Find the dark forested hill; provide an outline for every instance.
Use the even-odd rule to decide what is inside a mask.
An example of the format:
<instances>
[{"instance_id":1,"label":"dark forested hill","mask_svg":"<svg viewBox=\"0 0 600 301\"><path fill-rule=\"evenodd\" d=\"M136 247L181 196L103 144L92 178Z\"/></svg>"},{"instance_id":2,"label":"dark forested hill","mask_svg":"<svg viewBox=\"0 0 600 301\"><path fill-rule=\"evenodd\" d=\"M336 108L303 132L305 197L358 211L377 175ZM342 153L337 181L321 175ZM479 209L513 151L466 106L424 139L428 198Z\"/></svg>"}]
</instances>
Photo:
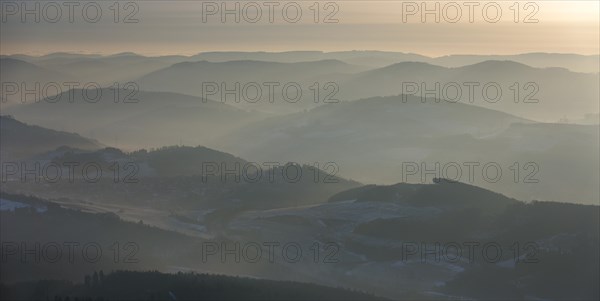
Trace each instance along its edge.
<instances>
[{"instance_id":1,"label":"dark forested hill","mask_svg":"<svg viewBox=\"0 0 600 301\"><path fill-rule=\"evenodd\" d=\"M60 281L45 281L22 283L11 285L2 285L1 300L42 300L46 299L61 300L384 300L364 293L303 283L253 279L238 277L203 274L165 274L157 272L142 272L118 271L105 276L99 276L96 271L94 275L86 276L84 284L76 284Z\"/></svg>"}]
</instances>

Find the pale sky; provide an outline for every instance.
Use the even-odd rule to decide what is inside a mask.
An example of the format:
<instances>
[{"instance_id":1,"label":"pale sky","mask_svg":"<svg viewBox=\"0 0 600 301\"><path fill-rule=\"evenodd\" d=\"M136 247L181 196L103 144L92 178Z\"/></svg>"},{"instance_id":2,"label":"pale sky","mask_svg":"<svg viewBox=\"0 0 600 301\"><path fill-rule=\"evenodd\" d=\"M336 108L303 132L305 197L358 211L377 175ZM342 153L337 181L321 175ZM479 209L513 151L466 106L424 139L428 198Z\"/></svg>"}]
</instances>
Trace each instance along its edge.
<instances>
[{"instance_id":1,"label":"pale sky","mask_svg":"<svg viewBox=\"0 0 600 301\"><path fill-rule=\"evenodd\" d=\"M316 24L314 1L272 1L278 4L273 13L274 23L269 23L269 7L264 2L256 1L263 13L256 23L249 23L243 18L252 19L257 16L255 8L246 1L227 1L227 8L235 8L235 2L248 9L240 13L240 23L234 23L235 15L228 15L225 23L221 22L220 10L203 18L203 11L213 3L221 5L224 1L147 1L119 1L118 24L114 22L116 8L113 1L82 1L74 10L74 22L70 24L68 6L61 6L61 16L55 24L47 21L57 16L55 7L50 6L43 10L48 1L26 1L27 8L34 9L37 2L40 6L40 23L35 23L33 15L26 15L22 22L22 11L12 12L14 2L1 0L0 53L5 54L20 53L38 55L54 52L75 52L109 54L128 51L146 55L180 54L189 55L207 51L273 51L306 50L340 51L345 50L375 50L409 52L432 56L452 54L510 54L530 52L542 52L596 54L600 53L599 1L469 1L443 2L427 1L425 9L434 9L437 2L440 7L440 23L435 23L435 14L426 15L425 23L421 22L421 1L320 1ZM102 13L98 23L86 22L82 17L82 6L89 2L98 3ZM295 2L288 5L288 19L296 17L295 10L298 6L302 13L297 23L285 22L281 8L288 2ZM122 23L130 13L139 23ZM477 4L472 6L473 22L469 22L469 2ZM329 14L338 23L323 23ZM88 8L89 18L95 17L94 7ZM414 14L402 13L416 7ZM495 14L499 6L501 15ZM538 22L526 24L525 20ZM499 21L491 24L496 16ZM487 15L482 11L487 6ZM53 1L62 5L62 1ZM456 19L456 23L447 22Z\"/></svg>"}]
</instances>

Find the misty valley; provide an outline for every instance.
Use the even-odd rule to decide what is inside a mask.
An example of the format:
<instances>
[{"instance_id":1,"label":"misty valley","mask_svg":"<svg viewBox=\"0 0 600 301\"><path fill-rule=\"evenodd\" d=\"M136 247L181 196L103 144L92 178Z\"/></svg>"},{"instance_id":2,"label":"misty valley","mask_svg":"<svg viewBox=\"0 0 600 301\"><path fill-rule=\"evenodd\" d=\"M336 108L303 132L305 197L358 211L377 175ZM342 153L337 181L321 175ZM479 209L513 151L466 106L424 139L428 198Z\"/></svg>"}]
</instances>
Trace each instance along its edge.
<instances>
[{"instance_id":1,"label":"misty valley","mask_svg":"<svg viewBox=\"0 0 600 301\"><path fill-rule=\"evenodd\" d=\"M0 300L600 300L600 58L594 36L598 22L596 3L478 2L465 3L388 1L373 4L362 1L320 2L232 2L190 1L72 2L86 7L72 21L48 14L54 4L41 1L3 2L0 57ZM34 13L41 22L27 22ZM453 17L453 8L466 15ZM388 49L417 49L414 53ZM469 19L467 8L477 9Z\"/></svg>"}]
</instances>

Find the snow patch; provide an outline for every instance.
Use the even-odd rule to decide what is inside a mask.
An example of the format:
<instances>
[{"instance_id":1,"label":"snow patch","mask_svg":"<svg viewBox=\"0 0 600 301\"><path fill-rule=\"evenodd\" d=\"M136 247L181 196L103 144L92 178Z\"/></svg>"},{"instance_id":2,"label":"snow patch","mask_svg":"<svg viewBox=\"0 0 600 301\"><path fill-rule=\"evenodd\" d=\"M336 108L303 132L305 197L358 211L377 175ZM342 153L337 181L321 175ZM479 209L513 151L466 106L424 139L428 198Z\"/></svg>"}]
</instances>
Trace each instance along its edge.
<instances>
[{"instance_id":1,"label":"snow patch","mask_svg":"<svg viewBox=\"0 0 600 301\"><path fill-rule=\"evenodd\" d=\"M33 207L30 205L25 203L13 201L8 200L0 198L0 211L14 211L18 208L22 208ZM43 206L37 206L35 207L34 207L38 213L41 213L47 211L47 207Z\"/></svg>"}]
</instances>

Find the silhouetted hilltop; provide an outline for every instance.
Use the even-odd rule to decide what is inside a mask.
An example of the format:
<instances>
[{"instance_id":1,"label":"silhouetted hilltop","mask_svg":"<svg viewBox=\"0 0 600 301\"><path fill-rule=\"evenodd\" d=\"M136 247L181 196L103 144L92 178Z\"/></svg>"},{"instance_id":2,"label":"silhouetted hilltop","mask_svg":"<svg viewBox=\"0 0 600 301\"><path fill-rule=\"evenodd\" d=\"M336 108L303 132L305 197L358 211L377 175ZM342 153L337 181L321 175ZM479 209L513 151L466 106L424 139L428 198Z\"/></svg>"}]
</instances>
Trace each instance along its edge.
<instances>
[{"instance_id":1,"label":"silhouetted hilltop","mask_svg":"<svg viewBox=\"0 0 600 301\"><path fill-rule=\"evenodd\" d=\"M434 178L434 184L416 184L400 183L388 186L380 185L369 185L342 192L332 196L328 202L333 202L349 200L354 200L357 202L374 201L383 202L396 202L408 205L416 206L457 207L487 207L487 209L505 207L509 205L518 203L519 201L491 191L475 186L459 182L438 178Z\"/></svg>"},{"instance_id":2,"label":"silhouetted hilltop","mask_svg":"<svg viewBox=\"0 0 600 301\"><path fill-rule=\"evenodd\" d=\"M86 138L74 133L63 132L27 124L19 121L8 115L2 115L0 118L0 134L2 138L1 148L2 156L2 160L6 160L25 157L55 149L62 146L91 150L103 147L99 142Z\"/></svg>"}]
</instances>

